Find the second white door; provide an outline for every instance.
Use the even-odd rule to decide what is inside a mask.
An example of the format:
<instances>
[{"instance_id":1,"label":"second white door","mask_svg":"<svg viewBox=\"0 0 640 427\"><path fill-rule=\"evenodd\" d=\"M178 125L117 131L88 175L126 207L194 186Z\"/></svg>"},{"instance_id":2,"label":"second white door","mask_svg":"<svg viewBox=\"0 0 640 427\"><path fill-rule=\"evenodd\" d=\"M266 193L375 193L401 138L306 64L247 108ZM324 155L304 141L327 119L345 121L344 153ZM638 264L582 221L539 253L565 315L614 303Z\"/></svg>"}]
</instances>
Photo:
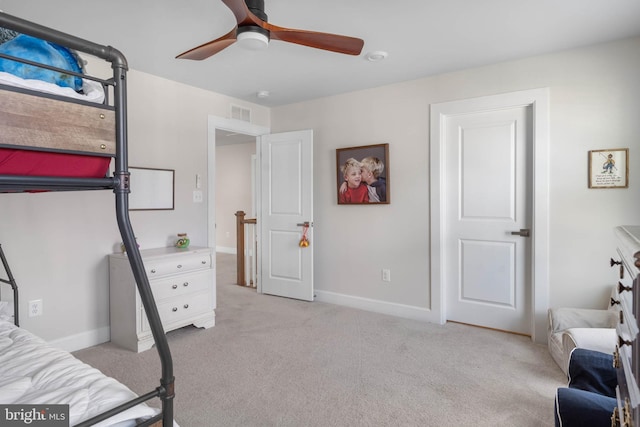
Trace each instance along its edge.
<instances>
[{"instance_id":1,"label":"second white door","mask_svg":"<svg viewBox=\"0 0 640 427\"><path fill-rule=\"evenodd\" d=\"M532 119L530 106L519 106L495 110L448 115L445 123L446 179L447 194L446 211L445 275L446 279L446 316L449 320L530 335L531 329L530 236L530 198L531 184L529 167L532 145Z\"/></svg>"}]
</instances>

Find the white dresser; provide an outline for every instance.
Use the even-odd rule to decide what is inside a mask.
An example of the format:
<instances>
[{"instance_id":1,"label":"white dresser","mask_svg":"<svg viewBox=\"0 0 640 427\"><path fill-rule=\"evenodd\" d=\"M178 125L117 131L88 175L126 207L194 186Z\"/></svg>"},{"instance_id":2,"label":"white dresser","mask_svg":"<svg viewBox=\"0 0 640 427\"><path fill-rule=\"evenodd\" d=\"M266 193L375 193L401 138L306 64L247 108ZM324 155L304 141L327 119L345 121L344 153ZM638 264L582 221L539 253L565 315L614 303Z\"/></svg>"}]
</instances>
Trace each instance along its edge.
<instances>
[{"instance_id":1,"label":"white dresser","mask_svg":"<svg viewBox=\"0 0 640 427\"><path fill-rule=\"evenodd\" d=\"M620 257L619 261L611 260L611 265L619 265L620 269L618 285L621 309L620 322L617 327L618 343L614 357L614 364L617 368L618 374L618 386L616 390L618 405L612 417L612 426L635 427L640 426L640 390L638 386L640 369L640 346L638 340L638 319L640 315L640 291L639 287L640 271L640 226L620 226L615 229L617 248L617 252Z\"/></svg>"},{"instance_id":2,"label":"white dresser","mask_svg":"<svg viewBox=\"0 0 640 427\"><path fill-rule=\"evenodd\" d=\"M201 247L191 247L184 249L168 247L164 248L147 249L140 251L152 291L165 332L193 324L197 327L209 328L215 325L215 311L216 303L215 280L213 265L213 254L211 248ZM153 346L154 341L128 259L126 254L110 254L109 258L110 272L110 306L111 342L136 352L147 350Z\"/></svg>"}]
</instances>

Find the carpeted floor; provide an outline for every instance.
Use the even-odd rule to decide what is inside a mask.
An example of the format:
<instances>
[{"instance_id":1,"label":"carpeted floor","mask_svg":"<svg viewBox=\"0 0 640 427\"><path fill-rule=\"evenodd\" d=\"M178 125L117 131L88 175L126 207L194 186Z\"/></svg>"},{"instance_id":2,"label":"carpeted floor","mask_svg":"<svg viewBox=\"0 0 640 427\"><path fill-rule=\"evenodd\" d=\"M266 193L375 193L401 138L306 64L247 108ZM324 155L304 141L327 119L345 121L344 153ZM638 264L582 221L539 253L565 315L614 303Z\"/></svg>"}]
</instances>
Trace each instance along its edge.
<instances>
[{"instance_id":1,"label":"carpeted floor","mask_svg":"<svg viewBox=\"0 0 640 427\"><path fill-rule=\"evenodd\" d=\"M545 346L534 344L526 337L452 323L440 326L317 302L311 303L263 295L235 285L235 256L226 254L217 254L218 307L215 327L207 330L190 327L170 332L168 336L173 356L176 381L175 419L183 427L244 426L350 426L553 426L553 401L556 388L566 385L564 376L552 360ZM157 387L160 375L159 361L155 349L136 354L108 343L76 352L77 357L125 383L137 393L145 393Z\"/></svg>"}]
</instances>

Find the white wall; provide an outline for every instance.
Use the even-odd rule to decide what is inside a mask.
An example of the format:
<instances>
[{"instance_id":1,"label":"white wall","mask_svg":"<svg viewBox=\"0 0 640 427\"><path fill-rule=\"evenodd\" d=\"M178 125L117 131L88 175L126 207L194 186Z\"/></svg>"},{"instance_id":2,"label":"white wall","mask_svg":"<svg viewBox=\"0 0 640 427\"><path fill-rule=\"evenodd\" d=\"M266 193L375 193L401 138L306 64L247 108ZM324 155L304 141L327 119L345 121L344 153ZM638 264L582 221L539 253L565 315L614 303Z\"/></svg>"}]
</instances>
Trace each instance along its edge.
<instances>
[{"instance_id":1,"label":"white wall","mask_svg":"<svg viewBox=\"0 0 640 427\"><path fill-rule=\"evenodd\" d=\"M433 103L542 87L550 87L551 133L550 168L550 306L603 307L616 276L607 263L616 252L612 228L620 224L638 224L640 200L637 196L640 180L639 120L640 78L640 38L626 40L452 73L273 109L271 127L273 132L310 128L314 129L315 282L318 295L342 302L358 304L412 316L412 309L430 309L429 196L429 106ZM335 194L335 148L379 143L390 143L391 205L337 205ZM587 150L630 147L630 184L628 189L587 189ZM391 283L381 282L381 268L391 269Z\"/></svg>"},{"instance_id":2,"label":"white wall","mask_svg":"<svg viewBox=\"0 0 640 427\"><path fill-rule=\"evenodd\" d=\"M109 191L0 195L0 240L21 291L21 325L45 339L69 350L109 340L109 295L107 254L117 250L121 240L115 220L114 195ZM131 70L128 76L128 119L130 165L175 169L175 211L136 211L130 213L134 230L142 249L172 244L176 232L188 232L194 245L207 245L207 124L209 115L229 117L231 103L252 109L252 117L256 124L268 126L271 112L266 108ZM27 301L43 299L44 316L29 318L26 314ZM195 188L195 174L202 174L204 203L192 203L192 192Z\"/></svg>"},{"instance_id":3,"label":"white wall","mask_svg":"<svg viewBox=\"0 0 640 427\"><path fill-rule=\"evenodd\" d=\"M243 211L247 214L246 218L251 218L252 202L251 198L252 174L251 156L256 153L256 142L250 142L216 146L216 245L219 252L235 253L237 244L236 239L236 211Z\"/></svg>"},{"instance_id":4,"label":"white wall","mask_svg":"<svg viewBox=\"0 0 640 427\"><path fill-rule=\"evenodd\" d=\"M640 201L636 193L640 181L638 139L640 132L638 100L640 96L640 38L467 70L274 109L271 110L134 71L129 74L129 114L130 164L176 169L176 211L132 212L133 227L142 247L165 246L176 232L188 232L195 245L206 245L207 115L228 117L230 103L251 107L255 125L270 126L274 132L310 128L315 130L315 282L317 289L399 308L429 309L429 104L439 102L539 87L551 88L550 224L550 306L603 306L613 276L607 261L614 251L613 226L620 224L637 224ZM27 301L41 298L44 302L44 316L34 318L23 316L23 326L46 339L71 349L108 340L108 269L106 256L119 245L111 191L0 195L0 239L21 290L21 309L25 314ZM335 148L390 142L391 205L337 206L335 199ZM587 190L587 151L591 149L630 147L630 189ZM204 204L192 203L196 172L203 176ZM380 281L380 268L391 268L391 283Z\"/></svg>"}]
</instances>

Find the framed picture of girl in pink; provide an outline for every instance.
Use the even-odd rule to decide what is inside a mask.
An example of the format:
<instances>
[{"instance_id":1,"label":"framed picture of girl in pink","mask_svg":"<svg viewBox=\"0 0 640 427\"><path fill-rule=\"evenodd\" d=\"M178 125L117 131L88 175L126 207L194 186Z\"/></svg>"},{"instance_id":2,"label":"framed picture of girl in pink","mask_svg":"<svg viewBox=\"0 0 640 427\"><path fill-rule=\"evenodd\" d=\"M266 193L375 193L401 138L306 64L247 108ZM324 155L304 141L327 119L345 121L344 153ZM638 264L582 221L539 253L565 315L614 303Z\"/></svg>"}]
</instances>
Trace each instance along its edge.
<instances>
[{"instance_id":1,"label":"framed picture of girl in pink","mask_svg":"<svg viewBox=\"0 0 640 427\"><path fill-rule=\"evenodd\" d=\"M338 204L390 204L389 144L385 144L379 144L336 149L336 158L337 200Z\"/></svg>"}]
</instances>

